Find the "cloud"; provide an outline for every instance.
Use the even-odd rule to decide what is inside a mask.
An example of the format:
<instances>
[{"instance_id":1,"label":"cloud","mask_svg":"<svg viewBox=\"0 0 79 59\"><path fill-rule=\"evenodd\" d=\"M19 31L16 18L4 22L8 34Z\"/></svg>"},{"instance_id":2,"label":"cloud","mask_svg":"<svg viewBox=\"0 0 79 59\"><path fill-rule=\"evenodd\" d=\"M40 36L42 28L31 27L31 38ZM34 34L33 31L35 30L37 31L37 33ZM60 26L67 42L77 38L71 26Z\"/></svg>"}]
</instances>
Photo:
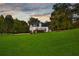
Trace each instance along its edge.
<instances>
[{"instance_id":1,"label":"cloud","mask_svg":"<svg viewBox=\"0 0 79 59\"><path fill-rule=\"evenodd\" d=\"M52 8L53 4L49 3L0 3L0 14L7 15L7 14L11 14L14 18L18 18L22 20L28 21L29 17L31 17L31 15L36 15L40 14L38 15L46 14L50 14L52 12Z\"/></svg>"}]
</instances>

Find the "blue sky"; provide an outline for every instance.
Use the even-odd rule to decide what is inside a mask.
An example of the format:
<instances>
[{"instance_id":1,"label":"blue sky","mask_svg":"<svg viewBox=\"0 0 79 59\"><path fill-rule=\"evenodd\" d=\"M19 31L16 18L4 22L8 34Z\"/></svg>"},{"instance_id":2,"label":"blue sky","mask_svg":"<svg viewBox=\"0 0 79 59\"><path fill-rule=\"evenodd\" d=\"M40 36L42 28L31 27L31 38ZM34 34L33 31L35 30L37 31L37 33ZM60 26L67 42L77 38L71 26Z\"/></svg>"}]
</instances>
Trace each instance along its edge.
<instances>
[{"instance_id":1,"label":"blue sky","mask_svg":"<svg viewBox=\"0 0 79 59\"><path fill-rule=\"evenodd\" d=\"M17 18L21 20L28 21L29 20L29 16L30 17L33 15L50 15L53 10L52 11L53 4L51 3L4 3L0 4L0 14L3 14L5 17L5 15L10 14L15 18Z\"/></svg>"}]
</instances>

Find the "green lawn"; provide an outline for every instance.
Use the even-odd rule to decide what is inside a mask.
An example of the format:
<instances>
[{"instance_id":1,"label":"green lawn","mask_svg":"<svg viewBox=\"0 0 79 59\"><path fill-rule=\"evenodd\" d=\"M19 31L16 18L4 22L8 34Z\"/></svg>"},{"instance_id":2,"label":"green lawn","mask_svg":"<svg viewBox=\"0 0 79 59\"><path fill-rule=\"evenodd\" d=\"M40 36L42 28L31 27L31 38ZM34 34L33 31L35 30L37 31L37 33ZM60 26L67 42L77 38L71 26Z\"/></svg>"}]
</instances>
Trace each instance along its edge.
<instances>
[{"instance_id":1,"label":"green lawn","mask_svg":"<svg viewBox=\"0 0 79 59\"><path fill-rule=\"evenodd\" d=\"M34 56L47 56L45 55L52 56L66 56L79 55L79 29L72 29L74 30L70 30L59 32L54 32L46 33L34 34L30 35L32 34L15 34L17 35L11 34L6 35L8 34L6 34L0 35L0 55L6 55L7 57L7 55L11 56L9 55L16 56L21 56L19 55L25 56L29 56L27 55Z\"/></svg>"}]
</instances>

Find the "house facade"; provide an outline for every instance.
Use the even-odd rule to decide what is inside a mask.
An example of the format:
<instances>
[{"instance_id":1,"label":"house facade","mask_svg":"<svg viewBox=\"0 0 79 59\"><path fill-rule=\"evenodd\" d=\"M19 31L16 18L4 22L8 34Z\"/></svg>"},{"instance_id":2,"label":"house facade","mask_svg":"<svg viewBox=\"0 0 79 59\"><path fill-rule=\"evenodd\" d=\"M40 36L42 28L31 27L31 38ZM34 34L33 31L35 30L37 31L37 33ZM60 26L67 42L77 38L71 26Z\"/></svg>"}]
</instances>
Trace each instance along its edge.
<instances>
[{"instance_id":1,"label":"house facade","mask_svg":"<svg viewBox=\"0 0 79 59\"><path fill-rule=\"evenodd\" d=\"M30 26L29 29L31 33L38 32L38 31L49 32L49 27L48 26L50 21L50 17L47 18L47 16L32 16L32 18L37 18L39 22L37 22L39 23L35 22L29 25Z\"/></svg>"}]
</instances>

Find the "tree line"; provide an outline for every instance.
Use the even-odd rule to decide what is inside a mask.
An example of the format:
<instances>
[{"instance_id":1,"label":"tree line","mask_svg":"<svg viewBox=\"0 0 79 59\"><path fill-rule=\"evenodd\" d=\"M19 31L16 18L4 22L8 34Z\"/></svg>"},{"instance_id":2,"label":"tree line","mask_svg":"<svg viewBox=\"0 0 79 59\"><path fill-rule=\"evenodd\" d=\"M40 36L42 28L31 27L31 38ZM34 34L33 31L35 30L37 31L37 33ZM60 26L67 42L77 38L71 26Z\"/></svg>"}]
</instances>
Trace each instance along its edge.
<instances>
[{"instance_id":1,"label":"tree line","mask_svg":"<svg viewBox=\"0 0 79 59\"><path fill-rule=\"evenodd\" d=\"M52 31L57 30L65 30L74 28L78 28L79 26L79 4L75 3L77 4L64 3L57 3L56 5L55 3L52 9L54 10L51 14L50 20L51 20L50 26L49 27Z\"/></svg>"},{"instance_id":2,"label":"tree line","mask_svg":"<svg viewBox=\"0 0 79 59\"><path fill-rule=\"evenodd\" d=\"M12 19L14 18L10 15L6 15L5 18L2 14L0 17L0 33L25 33L29 32L29 27L27 23L25 21L21 21L16 18L17 19Z\"/></svg>"}]
</instances>

